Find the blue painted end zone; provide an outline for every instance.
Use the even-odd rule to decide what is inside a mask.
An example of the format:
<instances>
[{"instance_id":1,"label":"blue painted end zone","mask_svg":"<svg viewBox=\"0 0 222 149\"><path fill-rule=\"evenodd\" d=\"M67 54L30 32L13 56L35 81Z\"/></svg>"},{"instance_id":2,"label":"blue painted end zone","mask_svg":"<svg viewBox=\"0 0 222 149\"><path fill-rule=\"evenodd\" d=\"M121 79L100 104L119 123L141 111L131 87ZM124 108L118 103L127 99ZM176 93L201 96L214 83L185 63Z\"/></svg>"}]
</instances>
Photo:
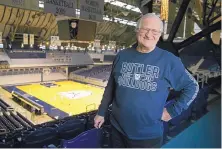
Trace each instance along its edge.
<instances>
[{"instance_id":1,"label":"blue painted end zone","mask_svg":"<svg viewBox=\"0 0 222 149\"><path fill-rule=\"evenodd\" d=\"M20 95L27 100L29 100L31 102L37 103L42 106L43 106L44 110L50 117L55 118L61 119L65 117L69 116L69 114L60 110L49 104L35 97L30 95L23 91L19 89L15 86L4 86L1 88L3 88L9 92L11 93L13 91L18 94Z\"/></svg>"}]
</instances>

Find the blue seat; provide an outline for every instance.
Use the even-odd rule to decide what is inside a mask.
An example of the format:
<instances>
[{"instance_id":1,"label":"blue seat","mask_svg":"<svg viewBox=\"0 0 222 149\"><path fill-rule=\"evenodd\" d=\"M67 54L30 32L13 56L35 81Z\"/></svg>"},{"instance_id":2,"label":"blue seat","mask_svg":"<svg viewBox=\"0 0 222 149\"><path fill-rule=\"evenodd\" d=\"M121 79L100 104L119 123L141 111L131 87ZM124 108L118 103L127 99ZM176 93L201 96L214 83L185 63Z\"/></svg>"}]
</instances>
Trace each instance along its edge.
<instances>
[{"instance_id":1,"label":"blue seat","mask_svg":"<svg viewBox=\"0 0 222 149\"><path fill-rule=\"evenodd\" d=\"M36 130L25 136L23 139L21 147L24 148L43 148L41 147L46 146L52 144L57 145L59 144L59 140L57 136L57 132L55 128L51 128L50 127L46 128L41 128Z\"/></svg>"},{"instance_id":2,"label":"blue seat","mask_svg":"<svg viewBox=\"0 0 222 149\"><path fill-rule=\"evenodd\" d=\"M62 140L61 145L62 148L101 148L101 144L102 130L100 129L94 129L96 128L92 129L82 133L73 139L69 140Z\"/></svg>"},{"instance_id":3,"label":"blue seat","mask_svg":"<svg viewBox=\"0 0 222 149\"><path fill-rule=\"evenodd\" d=\"M85 131L86 123L85 125L86 121L83 119L71 119L60 125L59 126L57 129L59 138L62 139L68 140L69 139L73 138L77 136L83 132Z\"/></svg>"}]
</instances>

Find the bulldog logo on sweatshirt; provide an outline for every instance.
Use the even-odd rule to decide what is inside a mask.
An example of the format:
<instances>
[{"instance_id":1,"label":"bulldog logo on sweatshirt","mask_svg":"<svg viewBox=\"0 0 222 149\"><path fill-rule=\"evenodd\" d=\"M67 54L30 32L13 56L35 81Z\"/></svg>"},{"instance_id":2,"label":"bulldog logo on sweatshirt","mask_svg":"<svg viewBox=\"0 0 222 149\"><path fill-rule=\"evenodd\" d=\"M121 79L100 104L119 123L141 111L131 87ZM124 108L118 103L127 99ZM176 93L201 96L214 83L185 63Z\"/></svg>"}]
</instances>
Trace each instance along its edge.
<instances>
[{"instance_id":1,"label":"bulldog logo on sweatshirt","mask_svg":"<svg viewBox=\"0 0 222 149\"><path fill-rule=\"evenodd\" d=\"M140 74L135 74L135 80L140 80Z\"/></svg>"}]
</instances>

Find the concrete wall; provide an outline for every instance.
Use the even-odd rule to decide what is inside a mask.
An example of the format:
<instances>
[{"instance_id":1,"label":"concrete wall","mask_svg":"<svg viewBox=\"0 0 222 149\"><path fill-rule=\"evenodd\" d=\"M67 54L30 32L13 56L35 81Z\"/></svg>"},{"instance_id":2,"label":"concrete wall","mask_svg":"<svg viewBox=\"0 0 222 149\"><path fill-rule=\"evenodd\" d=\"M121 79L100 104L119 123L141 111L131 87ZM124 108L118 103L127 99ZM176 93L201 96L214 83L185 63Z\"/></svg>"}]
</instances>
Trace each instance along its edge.
<instances>
[{"instance_id":1,"label":"concrete wall","mask_svg":"<svg viewBox=\"0 0 222 149\"><path fill-rule=\"evenodd\" d=\"M22 84L38 82L41 82L41 74L25 74L21 75L16 75L4 76L0 76L0 85L9 85ZM49 81L64 80L68 79L64 74L60 73L52 73L48 75L43 75L43 81Z\"/></svg>"},{"instance_id":2,"label":"concrete wall","mask_svg":"<svg viewBox=\"0 0 222 149\"><path fill-rule=\"evenodd\" d=\"M37 59L10 59L5 55L0 55L0 60L8 60L9 63L11 68L20 67L33 67L48 66L52 66L69 65L91 65L93 64L93 60L92 59L89 55L88 53L71 53L67 54L71 57L71 61L65 61L64 58L61 58L61 53L57 55L56 54L53 60L53 58L52 58L49 56L48 55L46 59L41 58ZM56 62L54 59L58 59L57 60ZM59 61L58 61L59 58L61 60Z\"/></svg>"}]
</instances>

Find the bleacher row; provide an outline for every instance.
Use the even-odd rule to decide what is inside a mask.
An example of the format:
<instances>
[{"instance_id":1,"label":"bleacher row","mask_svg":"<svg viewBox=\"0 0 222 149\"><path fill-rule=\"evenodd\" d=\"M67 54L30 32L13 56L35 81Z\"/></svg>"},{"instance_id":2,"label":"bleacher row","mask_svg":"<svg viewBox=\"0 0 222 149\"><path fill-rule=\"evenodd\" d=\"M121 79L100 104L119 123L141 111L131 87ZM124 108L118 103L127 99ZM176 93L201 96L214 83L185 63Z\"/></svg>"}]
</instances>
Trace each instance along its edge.
<instances>
[{"instance_id":1,"label":"bleacher row","mask_svg":"<svg viewBox=\"0 0 222 149\"><path fill-rule=\"evenodd\" d=\"M25 50L15 49L12 51L7 51L8 57L12 59L37 59L35 58L41 59L45 59L46 57L46 53L42 51L38 50L35 50L35 51L31 49L29 50Z\"/></svg>"},{"instance_id":2,"label":"bleacher row","mask_svg":"<svg viewBox=\"0 0 222 149\"><path fill-rule=\"evenodd\" d=\"M14 110L14 109L1 99L0 100L0 135L3 135L11 133L15 131L18 131L22 129L25 129L33 127L35 125L32 122L27 119L22 115Z\"/></svg>"},{"instance_id":3,"label":"bleacher row","mask_svg":"<svg viewBox=\"0 0 222 149\"><path fill-rule=\"evenodd\" d=\"M32 69L18 70L19 69L15 70L11 69L7 70L0 70L0 76L16 75L29 74L39 74L43 72L43 69L41 68L36 68L38 69L30 68ZM50 72L53 73L61 72L60 70L56 69L50 69Z\"/></svg>"},{"instance_id":4,"label":"bleacher row","mask_svg":"<svg viewBox=\"0 0 222 149\"><path fill-rule=\"evenodd\" d=\"M74 138L80 134L84 132L93 128L93 119L95 115L95 111L89 113L76 116L68 117L63 119L34 126L33 127L29 129L25 129L11 133L7 135L4 135L0 136L0 147L19 147L24 148L28 147L33 148L39 148L46 147L49 145L53 144L53 146L60 147L64 145L60 144L66 140L69 140Z\"/></svg>"},{"instance_id":5,"label":"bleacher row","mask_svg":"<svg viewBox=\"0 0 222 149\"><path fill-rule=\"evenodd\" d=\"M91 69L83 70L84 71L79 71L75 74L80 75L86 77L96 78L97 79L104 80L108 80L109 76L111 71L112 65L103 65L99 66L96 66Z\"/></svg>"},{"instance_id":6,"label":"bleacher row","mask_svg":"<svg viewBox=\"0 0 222 149\"><path fill-rule=\"evenodd\" d=\"M100 144L93 144L97 146L90 146L93 147L111 147L110 140L111 133L110 128L109 116L112 111L111 105L107 114L105 123L101 132L103 134L96 136L92 136L89 138L87 138L90 133L97 133L93 129L93 120L95 115L97 111L95 111L78 115L77 116L67 117L63 119L50 122L34 126L30 129L26 129L9 134L10 135L0 137L1 142L0 147L33 147L38 148L47 147L51 145L55 147L89 147L89 143L96 139L101 141ZM201 89L197 97L189 108L183 112L180 116L174 118L168 122L164 122L164 142L166 143L171 138L177 135L197 120L207 113L206 107L207 105L207 101L209 90L208 86ZM174 100L169 100L178 95L172 92L173 95L169 96L170 98L165 105L165 108L171 104L173 104ZM81 140L77 141L80 136L84 137ZM95 137L102 137L99 139ZM92 131L87 133L86 131ZM19 140L16 138L20 138Z\"/></svg>"},{"instance_id":7,"label":"bleacher row","mask_svg":"<svg viewBox=\"0 0 222 149\"><path fill-rule=\"evenodd\" d=\"M11 52L7 50L5 52L1 52L0 55L0 60L9 62L10 68L21 67L28 67L45 66L49 66L68 65L72 65L76 66L81 65L89 65L93 64L93 60L90 57L88 53L83 53L67 52L69 53L62 51L45 51L33 49L31 50L27 50L13 49L18 52ZM40 56L43 55L45 56Z\"/></svg>"},{"instance_id":8,"label":"bleacher row","mask_svg":"<svg viewBox=\"0 0 222 149\"><path fill-rule=\"evenodd\" d=\"M70 78L76 81L78 81L95 85L105 87L109 78L112 67L112 65L98 65L100 66L95 66L91 68L87 68L81 69L71 73L70 76Z\"/></svg>"}]
</instances>

